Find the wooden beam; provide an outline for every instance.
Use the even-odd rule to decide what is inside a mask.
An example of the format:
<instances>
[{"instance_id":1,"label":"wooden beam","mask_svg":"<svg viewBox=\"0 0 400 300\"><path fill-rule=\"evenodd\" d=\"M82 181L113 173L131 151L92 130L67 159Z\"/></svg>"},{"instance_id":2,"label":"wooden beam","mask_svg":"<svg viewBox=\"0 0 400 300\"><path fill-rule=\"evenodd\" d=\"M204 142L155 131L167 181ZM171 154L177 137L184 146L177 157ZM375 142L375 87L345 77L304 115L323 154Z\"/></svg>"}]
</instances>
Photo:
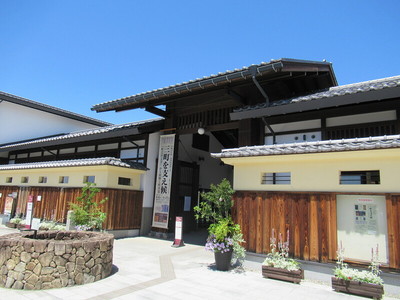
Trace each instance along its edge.
<instances>
[{"instance_id":1,"label":"wooden beam","mask_svg":"<svg viewBox=\"0 0 400 300\"><path fill-rule=\"evenodd\" d=\"M227 88L226 89L226 94L230 96L230 97L236 101L234 102L241 106L246 105L247 105L247 102L244 97L243 97L231 89Z\"/></svg>"},{"instance_id":2,"label":"wooden beam","mask_svg":"<svg viewBox=\"0 0 400 300\"><path fill-rule=\"evenodd\" d=\"M153 106L146 106L145 110L152 113L165 118L168 116L168 113L165 111Z\"/></svg>"}]
</instances>

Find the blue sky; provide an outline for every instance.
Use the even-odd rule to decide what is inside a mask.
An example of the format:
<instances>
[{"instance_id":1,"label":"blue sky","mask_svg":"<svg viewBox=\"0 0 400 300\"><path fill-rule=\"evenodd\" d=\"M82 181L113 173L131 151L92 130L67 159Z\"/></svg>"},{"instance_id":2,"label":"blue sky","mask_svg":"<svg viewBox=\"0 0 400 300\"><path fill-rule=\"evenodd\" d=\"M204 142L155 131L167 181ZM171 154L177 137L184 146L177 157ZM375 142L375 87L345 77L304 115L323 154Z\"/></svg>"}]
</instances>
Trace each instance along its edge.
<instances>
[{"instance_id":1,"label":"blue sky","mask_svg":"<svg viewBox=\"0 0 400 300\"><path fill-rule=\"evenodd\" d=\"M123 123L156 117L141 110L122 112L95 113L90 110L92 105L245 66L284 57L319 61L325 59L332 62L339 85L391 76L400 75L400 43L399 39L400 21L400 0L374 1L370 0L304 1L269 1L265 0L227 1L200 1L78 0L59 1L53 0L0 0L0 90L23 97L114 123Z\"/></svg>"}]
</instances>

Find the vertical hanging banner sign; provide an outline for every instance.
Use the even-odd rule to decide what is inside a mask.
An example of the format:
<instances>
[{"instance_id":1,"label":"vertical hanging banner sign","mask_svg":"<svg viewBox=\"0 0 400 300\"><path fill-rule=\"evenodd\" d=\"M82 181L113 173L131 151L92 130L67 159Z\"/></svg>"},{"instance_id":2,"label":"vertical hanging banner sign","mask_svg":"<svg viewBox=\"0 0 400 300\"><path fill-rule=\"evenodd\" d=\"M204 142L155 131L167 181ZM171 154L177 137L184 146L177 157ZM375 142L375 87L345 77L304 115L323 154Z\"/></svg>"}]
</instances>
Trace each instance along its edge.
<instances>
[{"instance_id":1,"label":"vertical hanging banner sign","mask_svg":"<svg viewBox=\"0 0 400 300\"><path fill-rule=\"evenodd\" d=\"M28 198L26 214L26 221L25 228L26 228L30 229L31 227L33 212L33 196L31 195L29 195Z\"/></svg>"},{"instance_id":2,"label":"vertical hanging banner sign","mask_svg":"<svg viewBox=\"0 0 400 300\"><path fill-rule=\"evenodd\" d=\"M156 189L155 191L153 219L152 226L154 227L168 229L168 222L170 207L171 184L172 180L172 174L174 153L175 133L170 135L166 135L160 136L160 140L157 175L156 182Z\"/></svg>"}]
</instances>

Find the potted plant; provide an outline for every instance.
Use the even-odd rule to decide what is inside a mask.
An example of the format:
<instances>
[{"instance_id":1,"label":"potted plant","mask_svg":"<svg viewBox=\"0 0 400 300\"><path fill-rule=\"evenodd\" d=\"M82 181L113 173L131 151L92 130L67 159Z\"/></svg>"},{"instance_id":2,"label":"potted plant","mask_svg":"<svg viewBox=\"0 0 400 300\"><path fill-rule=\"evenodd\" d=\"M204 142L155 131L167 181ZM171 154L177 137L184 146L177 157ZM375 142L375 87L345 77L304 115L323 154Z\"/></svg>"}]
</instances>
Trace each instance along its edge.
<instances>
[{"instance_id":1,"label":"potted plant","mask_svg":"<svg viewBox=\"0 0 400 300\"><path fill-rule=\"evenodd\" d=\"M380 264L378 261L378 245L376 248L375 253L372 247L371 254L372 254L371 261L369 268L371 270L362 270L362 271L349 267L344 261L344 249L341 242L337 252L337 266L334 271L334 277L332 277L332 288L338 292L344 292L361 296L370 297L376 299L381 299L384 292L383 285L383 281L379 275L381 271L379 270Z\"/></svg>"},{"instance_id":2,"label":"potted plant","mask_svg":"<svg viewBox=\"0 0 400 300\"><path fill-rule=\"evenodd\" d=\"M239 261L245 257L245 249L240 244L244 242L239 223L238 225L234 223L231 216L231 209L233 205L232 196L234 192L228 180L224 178L219 185L211 185L211 190L206 193L202 193L202 196L205 201L201 202L199 206L194 207L196 219L202 219L212 223L211 224L208 229L209 235L205 246L206 250L213 252L215 257L216 265L217 270L225 271L230 269L232 259Z\"/></svg>"},{"instance_id":3,"label":"potted plant","mask_svg":"<svg viewBox=\"0 0 400 300\"><path fill-rule=\"evenodd\" d=\"M304 278L304 272L300 267L300 263L294 259L289 258L289 230L287 230L287 236L285 242L281 233L279 233L278 242L275 236L275 231L276 230L272 229L272 234L270 240L270 247L271 249L267 256L262 265L262 273L263 277L276 279L298 283Z\"/></svg>"},{"instance_id":4,"label":"potted plant","mask_svg":"<svg viewBox=\"0 0 400 300\"><path fill-rule=\"evenodd\" d=\"M22 219L17 217L10 219L10 221L8 222L6 222L6 226L10 228L17 228L20 223L21 223Z\"/></svg>"}]
</instances>

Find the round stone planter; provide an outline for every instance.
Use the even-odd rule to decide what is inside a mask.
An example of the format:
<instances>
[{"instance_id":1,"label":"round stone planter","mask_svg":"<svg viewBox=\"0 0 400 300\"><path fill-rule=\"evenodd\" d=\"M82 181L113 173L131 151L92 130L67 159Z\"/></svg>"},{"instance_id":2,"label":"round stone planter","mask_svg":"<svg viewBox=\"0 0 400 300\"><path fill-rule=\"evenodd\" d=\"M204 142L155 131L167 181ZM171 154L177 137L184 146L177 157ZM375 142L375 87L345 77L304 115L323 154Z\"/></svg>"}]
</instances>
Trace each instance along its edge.
<instances>
[{"instance_id":1,"label":"round stone planter","mask_svg":"<svg viewBox=\"0 0 400 300\"><path fill-rule=\"evenodd\" d=\"M112 267L114 237L110 234L91 232L63 231L38 231L35 240L33 232L18 233L0 236L0 287L19 289L41 289L58 288L94 282L110 275Z\"/></svg>"}]
</instances>

